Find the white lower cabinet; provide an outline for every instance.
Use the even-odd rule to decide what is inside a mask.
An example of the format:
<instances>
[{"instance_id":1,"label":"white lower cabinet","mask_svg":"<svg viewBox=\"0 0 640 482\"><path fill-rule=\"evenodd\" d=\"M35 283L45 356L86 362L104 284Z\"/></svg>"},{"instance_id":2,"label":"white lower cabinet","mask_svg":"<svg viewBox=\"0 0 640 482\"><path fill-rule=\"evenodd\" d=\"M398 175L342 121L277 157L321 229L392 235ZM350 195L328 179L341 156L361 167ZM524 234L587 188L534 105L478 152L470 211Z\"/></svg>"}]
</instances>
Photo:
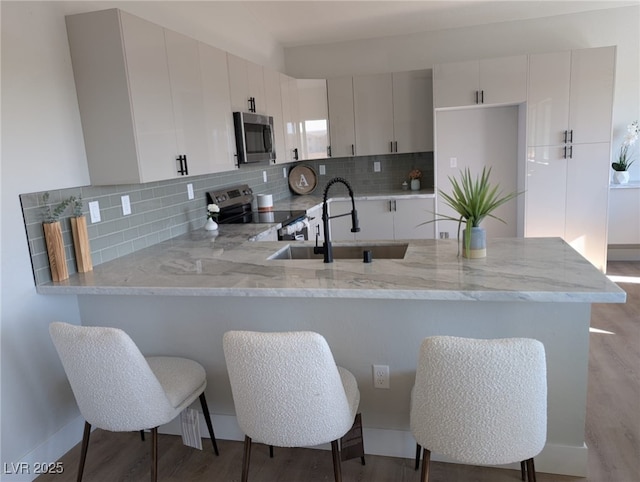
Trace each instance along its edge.
<instances>
[{"instance_id":1,"label":"white lower cabinet","mask_svg":"<svg viewBox=\"0 0 640 482\"><path fill-rule=\"evenodd\" d=\"M527 161L527 178L525 210L525 237L561 237L595 266L603 271L606 266L607 204L610 143L595 143L593 144L573 144L570 158L564 158L565 148L560 146L530 148Z\"/></svg>"},{"instance_id":2,"label":"white lower cabinet","mask_svg":"<svg viewBox=\"0 0 640 482\"><path fill-rule=\"evenodd\" d=\"M361 200L356 199L356 209L358 213L360 232L351 234L351 216L346 216L330 220L331 241L355 240L432 239L436 236L434 223L419 225L434 218L434 198L394 199L387 199ZM351 212L351 202L340 200L330 202L330 214L333 216Z\"/></svg>"},{"instance_id":3,"label":"white lower cabinet","mask_svg":"<svg viewBox=\"0 0 640 482\"><path fill-rule=\"evenodd\" d=\"M324 239L324 233L322 217L322 207L321 205L307 211L307 215L309 219L309 225L308 234L309 240L314 240L318 239L321 243Z\"/></svg>"}]
</instances>

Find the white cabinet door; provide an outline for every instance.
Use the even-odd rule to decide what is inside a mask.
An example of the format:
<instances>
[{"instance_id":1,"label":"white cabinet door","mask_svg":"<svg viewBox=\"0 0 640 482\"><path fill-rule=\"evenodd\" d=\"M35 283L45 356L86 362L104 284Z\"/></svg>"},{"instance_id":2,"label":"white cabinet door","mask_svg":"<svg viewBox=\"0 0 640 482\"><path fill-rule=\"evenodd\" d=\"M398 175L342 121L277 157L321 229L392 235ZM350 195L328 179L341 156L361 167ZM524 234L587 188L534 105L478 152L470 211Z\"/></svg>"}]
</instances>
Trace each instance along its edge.
<instances>
[{"instance_id":1,"label":"white cabinet door","mask_svg":"<svg viewBox=\"0 0 640 482\"><path fill-rule=\"evenodd\" d=\"M431 73L427 70L392 73L393 91L393 117L394 151L401 153L433 151L433 86Z\"/></svg>"},{"instance_id":2,"label":"white cabinet door","mask_svg":"<svg viewBox=\"0 0 640 482\"><path fill-rule=\"evenodd\" d=\"M234 155L235 151L235 137L232 114L228 77L226 52L199 42L200 66L202 79L204 106L206 119L205 123L206 135L208 145L210 173L234 170L236 166Z\"/></svg>"},{"instance_id":3,"label":"white cabinet door","mask_svg":"<svg viewBox=\"0 0 640 482\"><path fill-rule=\"evenodd\" d=\"M250 112L252 107L255 107L255 112L261 114L266 114L266 106L263 69L258 65L231 54L227 54L228 61L230 92L231 90L231 102L233 111Z\"/></svg>"},{"instance_id":4,"label":"white cabinet door","mask_svg":"<svg viewBox=\"0 0 640 482\"><path fill-rule=\"evenodd\" d=\"M355 233L356 240L390 240L394 239L394 223L393 200L356 200L356 209L358 213L360 232ZM352 218L347 217L350 223Z\"/></svg>"},{"instance_id":5,"label":"white cabinet door","mask_svg":"<svg viewBox=\"0 0 640 482\"><path fill-rule=\"evenodd\" d=\"M568 159L567 170L566 205L566 225L564 239L575 249L599 269L604 271L606 267L608 194L609 186L608 178L610 167L610 143L596 143L594 144L574 144L572 148L571 159Z\"/></svg>"},{"instance_id":6,"label":"white cabinet door","mask_svg":"<svg viewBox=\"0 0 640 482\"><path fill-rule=\"evenodd\" d=\"M530 147L527 157L527 172L525 198L525 227L524 236L529 237L564 237L565 230L566 214L567 161L564 157L564 147L557 146Z\"/></svg>"},{"instance_id":7,"label":"white cabinet door","mask_svg":"<svg viewBox=\"0 0 640 482\"><path fill-rule=\"evenodd\" d=\"M615 47L598 48L574 50L571 54L571 82L569 116L569 127L573 135L573 143L580 143L611 142L612 109L614 86L615 62Z\"/></svg>"},{"instance_id":8,"label":"white cabinet door","mask_svg":"<svg viewBox=\"0 0 640 482\"><path fill-rule=\"evenodd\" d=\"M518 104L526 101L527 87L527 55L442 64L434 65L434 108L457 107L480 105Z\"/></svg>"},{"instance_id":9,"label":"white cabinet door","mask_svg":"<svg viewBox=\"0 0 640 482\"><path fill-rule=\"evenodd\" d=\"M407 239L435 239L435 223L428 221L433 221L435 217L434 212L435 198L418 198L416 199L400 199L394 200L394 239L398 240ZM426 222L430 222L427 224L421 224Z\"/></svg>"},{"instance_id":10,"label":"white cabinet door","mask_svg":"<svg viewBox=\"0 0 640 482\"><path fill-rule=\"evenodd\" d=\"M431 74L428 70L416 70L408 72L393 72L393 126L394 152L420 152L433 151L433 85Z\"/></svg>"},{"instance_id":11,"label":"white cabinet door","mask_svg":"<svg viewBox=\"0 0 640 482\"><path fill-rule=\"evenodd\" d=\"M205 106L203 92L198 42L186 36L164 29L167 59L169 71L177 148L177 153L186 156L184 167L187 175L200 175L212 172L207 140Z\"/></svg>"},{"instance_id":12,"label":"white cabinet door","mask_svg":"<svg viewBox=\"0 0 640 482\"><path fill-rule=\"evenodd\" d=\"M296 79L280 73L280 82L282 102L285 149L284 156L284 162L291 162L299 159L299 140L300 132L298 118L298 93Z\"/></svg>"},{"instance_id":13,"label":"white cabinet door","mask_svg":"<svg viewBox=\"0 0 640 482\"><path fill-rule=\"evenodd\" d=\"M479 61L467 61L465 62L458 62L435 65L433 69L434 97L434 108L455 107L474 105L478 103L478 93L480 89L479 82Z\"/></svg>"},{"instance_id":14,"label":"white cabinet door","mask_svg":"<svg viewBox=\"0 0 640 482\"><path fill-rule=\"evenodd\" d=\"M392 74L375 74L377 75L354 76L353 80L356 148L357 155L376 155L394 152L393 137L393 111Z\"/></svg>"},{"instance_id":15,"label":"white cabinet door","mask_svg":"<svg viewBox=\"0 0 640 482\"><path fill-rule=\"evenodd\" d=\"M329 144L328 131L328 110L326 80L322 79L298 79L296 82L299 98L300 153L300 159L323 159L328 157L328 148Z\"/></svg>"},{"instance_id":16,"label":"white cabinet door","mask_svg":"<svg viewBox=\"0 0 640 482\"><path fill-rule=\"evenodd\" d=\"M139 182L148 182L173 178L177 177L176 155L178 155L169 74L163 28L134 16L120 11L126 66L129 82L130 97L135 125L135 133L137 149L137 157L139 173Z\"/></svg>"},{"instance_id":17,"label":"white cabinet door","mask_svg":"<svg viewBox=\"0 0 640 482\"><path fill-rule=\"evenodd\" d=\"M525 102L527 98L527 55L516 56L481 60L479 66L480 103L485 105L516 104Z\"/></svg>"},{"instance_id":18,"label":"white cabinet door","mask_svg":"<svg viewBox=\"0 0 640 482\"><path fill-rule=\"evenodd\" d=\"M332 242L339 241L352 241L356 239L355 234L351 232L352 224L352 220L350 215L349 215L329 220L330 238ZM330 216L335 216L351 212L352 208L351 201L338 200L329 202L329 212ZM359 214L360 202L356 200L356 209Z\"/></svg>"},{"instance_id":19,"label":"white cabinet door","mask_svg":"<svg viewBox=\"0 0 640 482\"><path fill-rule=\"evenodd\" d=\"M280 73L271 69L263 68L265 84L266 108L268 115L273 117L276 157L274 163L285 162L285 147L284 124L282 96L280 81Z\"/></svg>"},{"instance_id":20,"label":"white cabinet door","mask_svg":"<svg viewBox=\"0 0 640 482\"><path fill-rule=\"evenodd\" d=\"M355 132L354 101L353 96L353 77L347 77L333 78L327 80L327 89L329 116L330 152L332 157L346 157L355 155L355 145L356 141Z\"/></svg>"},{"instance_id":21,"label":"white cabinet door","mask_svg":"<svg viewBox=\"0 0 640 482\"><path fill-rule=\"evenodd\" d=\"M527 104L527 143L531 146L551 146L565 143L565 132L568 128L569 116L569 97L571 77L571 51L529 55L529 88Z\"/></svg>"}]
</instances>

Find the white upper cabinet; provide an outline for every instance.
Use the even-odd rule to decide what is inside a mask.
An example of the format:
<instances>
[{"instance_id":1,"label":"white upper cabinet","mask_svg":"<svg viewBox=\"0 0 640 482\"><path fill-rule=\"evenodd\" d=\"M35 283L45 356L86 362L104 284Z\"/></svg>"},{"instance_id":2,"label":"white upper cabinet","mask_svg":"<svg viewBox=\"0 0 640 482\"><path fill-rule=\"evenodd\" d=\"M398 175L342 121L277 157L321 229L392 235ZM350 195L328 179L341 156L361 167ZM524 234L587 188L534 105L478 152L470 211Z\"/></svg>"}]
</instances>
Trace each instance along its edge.
<instances>
[{"instance_id":1,"label":"white upper cabinet","mask_svg":"<svg viewBox=\"0 0 640 482\"><path fill-rule=\"evenodd\" d=\"M328 157L328 148L329 144L328 129L328 114L327 91L326 79L296 79L299 102L300 154L300 159L322 159Z\"/></svg>"},{"instance_id":2,"label":"white upper cabinet","mask_svg":"<svg viewBox=\"0 0 640 482\"><path fill-rule=\"evenodd\" d=\"M266 100L266 110L268 114L273 117L273 124L275 143L276 157L274 161L276 163L285 161L285 144L284 129L283 106L281 88L281 82L280 73L274 70L265 67L263 68Z\"/></svg>"},{"instance_id":3,"label":"white upper cabinet","mask_svg":"<svg viewBox=\"0 0 640 482\"><path fill-rule=\"evenodd\" d=\"M374 75L353 76L356 149L357 155L374 155L394 152L393 137L393 107L392 74L378 74Z\"/></svg>"},{"instance_id":4,"label":"white upper cabinet","mask_svg":"<svg viewBox=\"0 0 640 482\"><path fill-rule=\"evenodd\" d=\"M187 156L182 162L181 170L187 171L183 174L199 175L211 172L211 167L209 163L209 148L207 139L205 106L200 67L200 55L197 41L183 35L165 29L166 54L169 72L177 148L177 152Z\"/></svg>"},{"instance_id":5,"label":"white upper cabinet","mask_svg":"<svg viewBox=\"0 0 640 482\"><path fill-rule=\"evenodd\" d=\"M349 76L347 77L331 78L327 80L327 90L329 117L330 153L331 157L346 157L356 155L355 146L356 142L355 131L354 103L353 90L353 78Z\"/></svg>"},{"instance_id":6,"label":"white upper cabinet","mask_svg":"<svg viewBox=\"0 0 640 482\"><path fill-rule=\"evenodd\" d=\"M440 64L435 65L433 71L434 97L434 108L466 107L477 105L491 105L518 104L526 101L527 93L527 55Z\"/></svg>"},{"instance_id":7,"label":"white upper cabinet","mask_svg":"<svg viewBox=\"0 0 640 482\"><path fill-rule=\"evenodd\" d=\"M612 111L615 63L615 52L613 47L606 47L545 54L531 54L530 59L530 72L527 127L528 131L528 144L532 146L551 145L559 145L567 143L581 143L610 142L611 137Z\"/></svg>"},{"instance_id":8,"label":"white upper cabinet","mask_svg":"<svg viewBox=\"0 0 640 482\"><path fill-rule=\"evenodd\" d=\"M208 146L210 172L220 172L233 170L236 166L235 157L235 138L229 88L226 52L199 42L200 68L202 77L203 95L205 114L205 127Z\"/></svg>"},{"instance_id":9,"label":"white upper cabinet","mask_svg":"<svg viewBox=\"0 0 640 482\"><path fill-rule=\"evenodd\" d=\"M266 100L263 69L262 66L256 64L231 54L227 54L228 59L229 79L231 98L231 103L233 111L249 112L253 111L260 114L267 114L266 109Z\"/></svg>"},{"instance_id":10,"label":"white upper cabinet","mask_svg":"<svg viewBox=\"0 0 640 482\"><path fill-rule=\"evenodd\" d=\"M433 151L433 91L432 76L430 70L417 70L419 71L397 72L392 74L393 88L393 113L394 151L400 153Z\"/></svg>"},{"instance_id":11,"label":"white upper cabinet","mask_svg":"<svg viewBox=\"0 0 640 482\"><path fill-rule=\"evenodd\" d=\"M176 157L178 153L169 74L163 28L115 9L68 16L66 22L91 183L97 185L141 183L178 177Z\"/></svg>"},{"instance_id":12,"label":"white upper cabinet","mask_svg":"<svg viewBox=\"0 0 640 482\"><path fill-rule=\"evenodd\" d=\"M280 82L283 116L284 138L285 145L284 158L280 157L285 162L295 161L300 159L300 137L299 114L299 103L297 83L295 79L284 74L280 74Z\"/></svg>"}]
</instances>

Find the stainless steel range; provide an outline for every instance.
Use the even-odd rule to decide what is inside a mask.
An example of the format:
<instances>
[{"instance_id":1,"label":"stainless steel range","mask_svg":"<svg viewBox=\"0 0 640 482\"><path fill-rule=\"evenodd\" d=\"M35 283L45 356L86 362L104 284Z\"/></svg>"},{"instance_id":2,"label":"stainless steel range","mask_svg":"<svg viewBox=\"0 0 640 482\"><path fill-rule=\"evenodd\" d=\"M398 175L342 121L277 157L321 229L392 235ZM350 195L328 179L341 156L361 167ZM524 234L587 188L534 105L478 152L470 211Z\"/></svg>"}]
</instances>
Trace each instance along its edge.
<instances>
[{"instance_id":1,"label":"stainless steel range","mask_svg":"<svg viewBox=\"0 0 640 482\"><path fill-rule=\"evenodd\" d=\"M218 204L220 211L217 223L222 224L244 224L255 223L259 224L278 223L282 225L278 232L278 240L308 240L308 224L306 212L302 210L282 210L259 212L253 211L252 207L253 197L253 192L248 185L244 184L225 188L221 190L207 192L207 202Z\"/></svg>"}]
</instances>

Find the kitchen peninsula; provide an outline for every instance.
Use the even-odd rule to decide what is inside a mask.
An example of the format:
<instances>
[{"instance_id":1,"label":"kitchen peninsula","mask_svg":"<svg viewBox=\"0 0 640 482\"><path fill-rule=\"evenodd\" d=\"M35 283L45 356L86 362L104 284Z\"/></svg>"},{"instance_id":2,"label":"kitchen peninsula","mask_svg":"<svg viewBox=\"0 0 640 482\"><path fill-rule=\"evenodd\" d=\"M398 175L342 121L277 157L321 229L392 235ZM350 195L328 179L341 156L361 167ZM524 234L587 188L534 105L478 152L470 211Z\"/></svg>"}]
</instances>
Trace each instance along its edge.
<instances>
[{"instance_id":1,"label":"kitchen peninsula","mask_svg":"<svg viewBox=\"0 0 640 482\"><path fill-rule=\"evenodd\" d=\"M261 231L255 227L225 225L217 237L198 230L98 266L92 272L72 275L67 281L37 286L39 294L78 295L83 324L121 327L129 333L144 353L188 356L204 364L208 374L207 397L219 437L240 440L242 436L235 424L233 404L222 349L222 334L231 329L272 331L315 330L326 337L338 363L353 372L359 383L367 453L411 457L416 449L408 427L409 401L420 341L428 335L452 335L482 338L533 337L545 344L548 367L548 444L535 461L539 472L586 475L585 422L590 314L590 303L623 303L627 295L560 238L507 238L490 240L487 259L475 260L459 259L455 240L410 240L403 259L375 259L369 264L359 259L337 259L330 265L319 259L290 260L266 259L287 246L286 242L258 242L246 241ZM372 388L372 364L390 365L390 390ZM165 427L166 431L178 432L179 427ZM294 243L313 246L313 240Z\"/></svg>"}]
</instances>

